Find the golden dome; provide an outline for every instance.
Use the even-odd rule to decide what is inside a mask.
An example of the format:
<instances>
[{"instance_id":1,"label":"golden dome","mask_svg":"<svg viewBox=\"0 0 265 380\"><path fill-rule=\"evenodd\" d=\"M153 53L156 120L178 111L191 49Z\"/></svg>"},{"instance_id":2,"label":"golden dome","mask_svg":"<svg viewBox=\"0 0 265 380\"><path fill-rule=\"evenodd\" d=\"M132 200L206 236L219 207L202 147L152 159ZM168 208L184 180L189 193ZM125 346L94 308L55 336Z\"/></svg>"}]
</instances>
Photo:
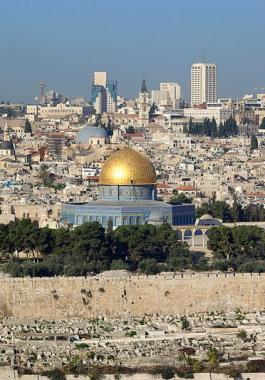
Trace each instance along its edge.
<instances>
[{"instance_id":1,"label":"golden dome","mask_svg":"<svg viewBox=\"0 0 265 380\"><path fill-rule=\"evenodd\" d=\"M155 170L151 162L144 156L140 153L129 148L125 148L116 152L106 161L101 170L99 181L100 185L129 185L133 184L137 185L152 184L156 184L156 175Z\"/></svg>"}]
</instances>

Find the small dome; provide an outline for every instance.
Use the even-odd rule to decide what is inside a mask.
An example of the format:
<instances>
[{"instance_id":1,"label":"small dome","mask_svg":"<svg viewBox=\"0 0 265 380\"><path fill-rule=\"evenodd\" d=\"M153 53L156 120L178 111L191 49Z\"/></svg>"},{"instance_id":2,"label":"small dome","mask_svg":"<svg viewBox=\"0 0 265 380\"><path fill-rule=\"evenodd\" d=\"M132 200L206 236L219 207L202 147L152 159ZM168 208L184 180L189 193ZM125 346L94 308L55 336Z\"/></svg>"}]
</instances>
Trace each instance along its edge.
<instances>
[{"instance_id":1,"label":"small dome","mask_svg":"<svg viewBox=\"0 0 265 380\"><path fill-rule=\"evenodd\" d=\"M150 160L140 153L132 149L128 148L125 148L116 152L106 161L101 170L99 181L101 185L135 185L156 184L156 175L155 170Z\"/></svg>"},{"instance_id":2,"label":"small dome","mask_svg":"<svg viewBox=\"0 0 265 380\"><path fill-rule=\"evenodd\" d=\"M202 220L206 220L213 219L213 218L214 217L209 214L205 214L203 215L198 219Z\"/></svg>"},{"instance_id":3,"label":"small dome","mask_svg":"<svg viewBox=\"0 0 265 380\"><path fill-rule=\"evenodd\" d=\"M163 212L156 211L152 211L149 217L148 218L148 222L151 223L149 222L163 223L164 221L164 217L162 213Z\"/></svg>"},{"instance_id":4,"label":"small dome","mask_svg":"<svg viewBox=\"0 0 265 380\"><path fill-rule=\"evenodd\" d=\"M86 144L89 143L89 139L94 138L106 138L109 136L108 135L107 131L103 128L90 125L87 125L84 127L77 133L76 138L76 143L82 144Z\"/></svg>"}]
</instances>

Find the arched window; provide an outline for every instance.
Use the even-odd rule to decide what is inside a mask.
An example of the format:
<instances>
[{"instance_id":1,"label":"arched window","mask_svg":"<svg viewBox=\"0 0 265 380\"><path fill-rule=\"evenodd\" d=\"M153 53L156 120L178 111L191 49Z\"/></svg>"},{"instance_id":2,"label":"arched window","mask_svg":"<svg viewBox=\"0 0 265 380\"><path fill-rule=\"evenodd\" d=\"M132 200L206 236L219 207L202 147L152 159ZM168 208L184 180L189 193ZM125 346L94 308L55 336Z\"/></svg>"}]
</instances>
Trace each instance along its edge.
<instances>
[{"instance_id":1,"label":"arched window","mask_svg":"<svg viewBox=\"0 0 265 380\"><path fill-rule=\"evenodd\" d=\"M190 230L185 230L184 233L184 240L189 240L192 236L192 231Z\"/></svg>"},{"instance_id":2,"label":"arched window","mask_svg":"<svg viewBox=\"0 0 265 380\"><path fill-rule=\"evenodd\" d=\"M176 230L177 240L182 240L182 234L181 230Z\"/></svg>"},{"instance_id":3,"label":"arched window","mask_svg":"<svg viewBox=\"0 0 265 380\"><path fill-rule=\"evenodd\" d=\"M83 221L83 217L81 216L77 216L76 223L77 225L81 225Z\"/></svg>"}]
</instances>

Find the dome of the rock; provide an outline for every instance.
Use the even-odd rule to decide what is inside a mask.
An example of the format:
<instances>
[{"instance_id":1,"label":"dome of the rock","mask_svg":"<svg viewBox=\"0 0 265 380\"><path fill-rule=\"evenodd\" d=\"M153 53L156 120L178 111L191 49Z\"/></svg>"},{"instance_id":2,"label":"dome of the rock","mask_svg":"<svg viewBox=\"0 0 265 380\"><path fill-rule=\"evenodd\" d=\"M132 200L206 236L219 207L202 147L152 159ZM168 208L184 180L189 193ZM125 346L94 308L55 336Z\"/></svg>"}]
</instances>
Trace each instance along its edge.
<instances>
[{"instance_id":1,"label":"dome of the rock","mask_svg":"<svg viewBox=\"0 0 265 380\"><path fill-rule=\"evenodd\" d=\"M155 170L151 162L145 156L138 152L132 149L128 148L124 148L114 153L105 163L102 168L99 181L100 185L139 185L156 184L156 175Z\"/></svg>"}]
</instances>

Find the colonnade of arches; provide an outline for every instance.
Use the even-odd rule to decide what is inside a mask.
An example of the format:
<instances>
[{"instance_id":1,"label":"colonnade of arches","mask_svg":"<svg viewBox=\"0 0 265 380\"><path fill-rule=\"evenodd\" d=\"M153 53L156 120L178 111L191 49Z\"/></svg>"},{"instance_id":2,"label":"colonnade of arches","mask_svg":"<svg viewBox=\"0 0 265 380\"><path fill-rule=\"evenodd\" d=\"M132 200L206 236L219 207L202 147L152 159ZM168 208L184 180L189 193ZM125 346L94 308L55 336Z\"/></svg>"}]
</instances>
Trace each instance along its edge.
<instances>
[{"instance_id":1,"label":"colonnade of arches","mask_svg":"<svg viewBox=\"0 0 265 380\"><path fill-rule=\"evenodd\" d=\"M182 229L178 228L176 231L178 240L182 241L182 242L186 241L190 246L195 247L207 247L207 245L209 229L197 227L198 228L188 228Z\"/></svg>"},{"instance_id":2,"label":"colonnade of arches","mask_svg":"<svg viewBox=\"0 0 265 380\"><path fill-rule=\"evenodd\" d=\"M107 227L110 221L114 225L112 226L129 225L134 225L143 224L144 220L142 216L109 216L82 216L78 215L76 219L76 225L80 225L87 222L94 222L96 221L100 223L103 227Z\"/></svg>"}]
</instances>

